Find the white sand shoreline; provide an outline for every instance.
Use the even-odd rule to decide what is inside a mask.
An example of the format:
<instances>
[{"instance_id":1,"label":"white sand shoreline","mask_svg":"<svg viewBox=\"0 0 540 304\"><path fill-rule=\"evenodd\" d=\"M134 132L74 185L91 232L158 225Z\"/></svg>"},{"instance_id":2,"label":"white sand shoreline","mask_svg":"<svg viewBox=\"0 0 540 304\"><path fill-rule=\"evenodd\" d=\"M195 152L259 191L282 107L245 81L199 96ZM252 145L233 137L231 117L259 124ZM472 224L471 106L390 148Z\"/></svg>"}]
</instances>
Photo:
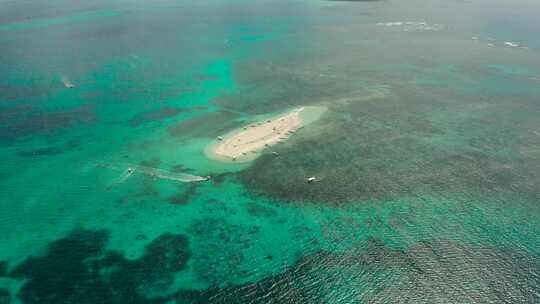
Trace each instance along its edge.
<instances>
[{"instance_id":1,"label":"white sand shoreline","mask_svg":"<svg viewBox=\"0 0 540 304\"><path fill-rule=\"evenodd\" d=\"M297 108L272 118L262 120L258 122L249 124L226 135L220 136L205 150L208 157L216 160L228 162L243 162L250 161L258 157L261 151L273 145L284 142L299 129L314 120L318 119L327 108L310 106Z\"/></svg>"}]
</instances>

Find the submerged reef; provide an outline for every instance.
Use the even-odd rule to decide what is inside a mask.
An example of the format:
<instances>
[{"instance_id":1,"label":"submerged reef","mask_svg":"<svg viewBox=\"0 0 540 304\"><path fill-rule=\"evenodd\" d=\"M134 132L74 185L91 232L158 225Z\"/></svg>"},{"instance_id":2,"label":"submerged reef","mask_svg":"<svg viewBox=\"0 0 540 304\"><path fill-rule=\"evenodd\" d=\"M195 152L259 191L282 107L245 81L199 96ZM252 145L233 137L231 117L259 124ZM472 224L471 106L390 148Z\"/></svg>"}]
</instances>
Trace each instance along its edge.
<instances>
[{"instance_id":1,"label":"submerged reef","mask_svg":"<svg viewBox=\"0 0 540 304\"><path fill-rule=\"evenodd\" d=\"M0 115L0 143L3 141L12 141L27 136L42 134L48 134L52 132L82 124L88 124L96 122L97 118L94 105L81 105L68 110L50 111L39 111L30 106L16 106L3 111Z\"/></svg>"},{"instance_id":2,"label":"submerged reef","mask_svg":"<svg viewBox=\"0 0 540 304\"><path fill-rule=\"evenodd\" d=\"M396 248L379 239L370 239L353 244L348 250L338 252L320 251L300 257L297 262L280 272L257 281L244 284L219 286L223 279L216 272L208 271L215 266L196 266L201 262L213 260L218 263L217 257L209 260L205 258L195 263L195 272L215 283L210 288L198 290L184 289L168 292L167 288L172 286L175 273L185 270L192 255L186 235L164 234L149 243L141 257L130 261L119 253L104 249L109 235L103 231L76 230L62 239L52 242L44 255L30 258L15 267L7 276L25 280L17 296L24 303L175 303L328 303L340 301L345 302L414 302L419 298L431 303L446 303L450 300L458 302L506 302L509 298L516 302L537 303L540 299L538 290L540 262L537 258L516 249L464 244L452 241L421 241L407 248ZM219 229L220 222L207 224L200 222L193 226L191 233L203 233L206 237L225 236L232 231ZM247 239L224 240L239 243L231 253L242 254L242 246L250 244ZM10 299L9 292L0 289L0 299ZM227 255L222 262L239 263L231 256ZM162 291L161 295L147 297L150 292ZM199 250L215 253L211 248L200 248Z\"/></svg>"},{"instance_id":3,"label":"submerged reef","mask_svg":"<svg viewBox=\"0 0 540 304\"><path fill-rule=\"evenodd\" d=\"M170 118L172 118L184 112L188 112L192 109L169 107L164 107L158 109L140 113L136 115L128 121L129 125L133 127L138 127L144 124L156 121L161 121Z\"/></svg>"},{"instance_id":4,"label":"submerged reef","mask_svg":"<svg viewBox=\"0 0 540 304\"><path fill-rule=\"evenodd\" d=\"M238 175L252 193L280 200L307 203L316 202L335 205L372 200L390 200L426 194L448 195L461 194L495 193L534 201L540 199L540 192L536 186L540 180L537 157L534 153L523 153L538 144L538 139L529 132L540 125L528 114L537 111L537 105L510 97L481 101L487 105L480 111L473 110L469 100L434 102L438 91L418 93L401 88L399 97L392 95L379 99L363 102L362 107L343 103L330 109L318 128L311 130L302 130L291 144L276 147L279 157L264 155ZM512 112L521 112L523 119L512 124L498 118L502 115L518 115ZM305 182L305 177L316 176L321 182L309 184ZM403 106L403 99L415 99L414 103ZM509 105L518 103L520 107L510 108Z\"/></svg>"},{"instance_id":5,"label":"submerged reef","mask_svg":"<svg viewBox=\"0 0 540 304\"><path fill-rule=\"evenodd\" d=\"M149 299L144 295L150 290L161 290L169 286L173 281L175 273L184 270L191 255L187 238L183 235L164 234L150 242L145 248L144 254L140 258L133 260L129 260L119 253L105 250L106 243L109 237L108 233L104 231L77 230L65 237L51 243L43 256L30 257L21 264L15 267L8 275L13 278L26 279L17 296L25 303L163 303L163 301Z\"/></svg>"}]
</instances>

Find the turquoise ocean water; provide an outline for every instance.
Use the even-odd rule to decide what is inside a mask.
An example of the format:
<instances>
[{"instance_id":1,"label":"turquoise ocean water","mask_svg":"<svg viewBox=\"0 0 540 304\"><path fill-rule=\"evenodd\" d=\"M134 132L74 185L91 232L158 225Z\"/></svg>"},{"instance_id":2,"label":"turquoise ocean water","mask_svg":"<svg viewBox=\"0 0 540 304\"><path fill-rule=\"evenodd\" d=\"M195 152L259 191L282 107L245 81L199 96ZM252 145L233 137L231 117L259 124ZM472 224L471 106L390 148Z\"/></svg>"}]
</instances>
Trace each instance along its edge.
<instances>
[{"instance_id":1,"label":"turquoise ocean water","mask_svg":"<svg viewBox=\"0 0 540 304\"><path fill-rule=\"evenodd\" d=\"M529 0L506 1L394 0L368 1L218 1L167 1L24 1L0 0L0 303L540 303L540 18L540 2ZM215 138L262 116L310 105L328 107L323 116L274 149L280 156L265 153L252 163L222 163L208 159L203 151ZM211 176L210 181L190 182L192 176ZM304 178L317 175L321 182L308 185Z\"/></svg>"}]
</instances>

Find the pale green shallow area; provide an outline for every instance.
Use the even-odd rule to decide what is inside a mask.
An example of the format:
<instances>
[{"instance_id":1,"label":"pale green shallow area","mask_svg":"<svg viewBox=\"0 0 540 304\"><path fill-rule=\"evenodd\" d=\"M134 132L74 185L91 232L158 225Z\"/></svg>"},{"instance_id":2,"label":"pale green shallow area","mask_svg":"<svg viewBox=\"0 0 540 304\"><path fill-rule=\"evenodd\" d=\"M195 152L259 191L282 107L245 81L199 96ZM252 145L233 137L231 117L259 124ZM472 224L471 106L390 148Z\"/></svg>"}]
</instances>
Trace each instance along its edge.
<instances>
[{"instance_id":1,"label":"pale green shallow area","mask_svg":"<svg viewBox=\"0 0 540 304\"><path fill-rule=\"evenodd\" d=\"M121 2L96 1L84 5L53 0L50 4L6 2L0 12L0 230L0 302L15 303L253 303L395 303L397 298L409 303L483 303L487 301L533 303L539 299L540 273L540 174L540 73L539 34L524 31L539 25L529 11L540 8L535 2L508 3L433 1L299 1ZM255 162L233 163L210 160L203 151L217 137L262 117L270 117L297 106L322 106L329 110L278 147L279 158L264 152ZM191 183L158 176L157 171L171 177L211 176L211 180ZM312 186L304 181L310 175L321 180ZM506 40L519 43L522 47L505 47ZM169 244L158 241L169 235L176 236ZM62 84L65 79L74 84L72 89Z\"/></svg>"}]
</instances>

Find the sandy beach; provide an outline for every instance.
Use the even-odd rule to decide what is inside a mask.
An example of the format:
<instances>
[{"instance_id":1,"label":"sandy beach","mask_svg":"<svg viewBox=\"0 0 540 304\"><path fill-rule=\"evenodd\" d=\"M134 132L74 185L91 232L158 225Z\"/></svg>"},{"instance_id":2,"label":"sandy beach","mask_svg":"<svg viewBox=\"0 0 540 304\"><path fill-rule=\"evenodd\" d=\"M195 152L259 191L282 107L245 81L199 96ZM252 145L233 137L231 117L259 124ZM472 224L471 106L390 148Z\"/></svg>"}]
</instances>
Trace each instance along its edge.
<instances>
[{"instance_id":1,"label":"sandy beach","mask_svg":"<svg viewBox=\"0 0 540 304\"><path fill-rule=\"evenodd\" d=\"M229 135L217 138L215 143L210 147L209 152L211 157L219 160L232 161L248 161L254 159L260 151L268 147L285 141L300 128L314 119L306 119L304 114L313 113L317 114L317 118L324 112L324 108L320 107L300 107L278 116L247 125Z\"/></svg>"}]
</instances>

